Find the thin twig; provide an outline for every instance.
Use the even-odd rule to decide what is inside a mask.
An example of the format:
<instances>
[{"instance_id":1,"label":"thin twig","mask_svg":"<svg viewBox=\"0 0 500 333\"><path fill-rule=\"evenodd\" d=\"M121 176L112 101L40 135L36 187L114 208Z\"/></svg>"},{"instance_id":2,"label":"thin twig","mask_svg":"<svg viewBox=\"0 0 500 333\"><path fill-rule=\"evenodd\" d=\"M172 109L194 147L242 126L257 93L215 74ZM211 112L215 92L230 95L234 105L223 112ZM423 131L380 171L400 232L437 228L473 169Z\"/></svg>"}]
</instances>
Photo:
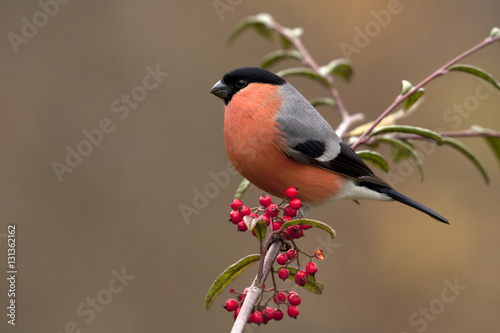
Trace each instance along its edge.
<instances>
[{"instance_id":1,"label":"thin twig","mask_svg":"<svg viewBox=\"0 0 500 333\"><path fill-rule=\"evenodd\" d=\"M329 75L324 78L330 83L329 91L335 101L337 108L342 120L336 131L340 138L353 123L360 121L364 118L363 114L350 115L345 107L338 91L334 85L334 80L332 75ZM314 71L319 75L324 77L323 73L321 73L320 67L308 51L302 42L300 37L291 35L288 30L275 21L270 24L270 28L274 30L285 38L299 51L303 58L303 63Z\"/></svg>"},{"instance_id":2,"label":"thin twig","mask_svg":"<svg viewBox=\"0 0 500 333\"><path fill-rule=\"evenodd\" d=\"M470 130L462 130L464 131L444 132L436 132L442 137L496 137L500 138L500 132L477 132ZM407 139L416 140L427 140L434 141L423 136L417 134L407 133L401 134L397 134L388 134L384 136L388 137L395 138L403 140Z\"/></svg>"},{"instance_id":3,"label":"thin twig","mask_svg":"<svg viewBox=\"0 0 500 333\"><path fill-rule=\"evenodd\" d=\"M397 108L397 106L414 93L423 87L436 78L445 74L448 72L449 67L457 63L457 62L473 53L486 46L500 40L500 36L494 38L490 36L484 40L456 57L444 65L427 77L422 81L411 89L404 95L398 95L394 101L372 124L351 146L354 149L362 143L367 140L367 137L380 122L388 115Z\"/></svg>"}]
</instances>

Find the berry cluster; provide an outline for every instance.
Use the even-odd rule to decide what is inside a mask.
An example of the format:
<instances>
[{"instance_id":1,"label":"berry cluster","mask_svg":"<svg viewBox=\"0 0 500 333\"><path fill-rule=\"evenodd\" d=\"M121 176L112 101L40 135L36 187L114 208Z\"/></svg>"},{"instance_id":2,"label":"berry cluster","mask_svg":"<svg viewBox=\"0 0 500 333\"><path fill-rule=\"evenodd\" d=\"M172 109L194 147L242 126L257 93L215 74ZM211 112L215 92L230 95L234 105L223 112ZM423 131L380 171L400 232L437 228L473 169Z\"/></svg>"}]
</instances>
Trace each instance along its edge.
<instances>
[{"instance_id":1,"label":"berry cluster","mask_svg":"<svg viewBox=\"0 0 500 333\"><path fill-rule=\"evenodd\" d=\"M296 259L298 263L297 252L301 250L290 249L285 253L279 254L276 259L276 262L280 265L285 266L278 269L278 277L283 280L289 278L290 272L288 265ZM305 270L301 270L297 268L293 268L294 273L296 271L294 279L296 284L300 286L304 286L308 281L310 276L314 277L315 273L318 271L318 267L313 261L309 261L306 265ZM321 260L324 257L321 250L318 250L315 255L315 257ZM311 259L314 256L310 256L301 251L303 253Z\"/></svg>"},{"instance_id":2,"label":"berry cluster","mask_svg":"<svg viewBox=\"0 0 500 333\"><path fill-rule=\"evenodd\" d=\"M314 276L318 269L317 265L312 261L313 257L320 260L324 258L321 250L317 250L314 255L309 255L298 248L295 240L304 236L304 231L312 227L310 225L300 224L282 228L283 223L298 218L298 213L302 206L301 200L297 198L299 189L290 186L285 193L286 198L279 204L273 203L270 195L264 194L259 198L259 207L250 208L244 205L240 199L234 199L231 203L230 221L237 226L238 231L246 231L257 223L264 221L267 227L275 234L283 237L287 247L276 257L276 263L280 266L277 270L273 269L273 287L269 289L262 288L264 292L270 292L271 296L261 305L256 305L254 311L249 317L248 323L265 324L271 320L280 321L284 316L284 312L279 308L286 305L286 311L289 317L296 318L299 314L298 306L301 302L301 298L297 292L287 290L287 288L280 290L277 286L274 274L283 280L290 278L299 286L303 286L310 282L314 282ZM228 311L234 313L234 318L237 318L247 292L248 288L241 292L237 292L231 289L229 293L236 294L236 299L227 299L223 307ZM301 267L299 260L302 256L308 257L308 261L305 267ZM276 304L275 308L267 305L272 301ZM291 268L290 263L297 266ZM251 232L255 235L253 228Z\"/></svg>"},{"instance_id":3,"label":"berry cluster","mask_svg":"<svg viewBox=\"0 0 500 333\"><path fill-rule=\"evenodd\" d=\"M265 305L256 307L256 310L249 316L248 323L262 324L267 324L270 320L274 320L278 321L282 320L284 316L284 312L280 309L280 305L287 305L287 313L289 317L295 318L299 315L299 311L297 307L301 302L301 298L297 292L293 291L279 291L274 294L272 301L277 305L276 309L267 305L270 300L267 301ZM241 293L239 293L230 288L230 292L238 295L237 299L227 299L223 307L229 312L234 312L234 317L236 320L247 292L248 288L247 288Z\"/></svg>"},{"instance_id":4,"label":"berry cluster","mask_svg":"<svg viewBox=\"0 0 500 333\"><path fill-rule=\"evenodd\" d=\"M290 187L285 191L286 199L282 203L278 205L272 202L272 198L268 194L263 194L259 199L259 207L250 208L244 205L240 199L233 199L230 205L232 210L229 215L229 219L233 224L237 225L238 230L243 232L249 230L249 219L245 219L246 215L251 218L265 221L267 226L272 225L272 231L278 231L284 223L291 220L297 216L298 212L302 206L301 200L297 198L298 193L298 189L294 187ZM286 239L297 239L303 236L303 230L307 230L311 227L307 225L296 225L287 228L283 232ZM252 230L253 236L256 233ZM280 218L280 212L283 212Z\"/></svg>"}]
</instances>

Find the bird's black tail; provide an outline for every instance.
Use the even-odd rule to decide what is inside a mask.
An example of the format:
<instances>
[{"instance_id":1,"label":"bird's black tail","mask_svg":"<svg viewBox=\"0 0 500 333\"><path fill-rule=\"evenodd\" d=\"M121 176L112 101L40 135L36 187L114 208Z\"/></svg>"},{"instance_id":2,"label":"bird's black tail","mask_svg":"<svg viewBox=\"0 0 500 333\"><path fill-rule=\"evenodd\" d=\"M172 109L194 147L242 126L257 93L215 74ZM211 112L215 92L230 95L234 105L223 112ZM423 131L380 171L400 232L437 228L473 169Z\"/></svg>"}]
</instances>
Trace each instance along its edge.
<instances>
[{"instance_id":1,"label":"bird's black tail","mask_svg":"<svg viewBox=\"0 0 500 333\"><path fill-rule=\"evenodd\" d=\"M367 187L380 193L386 194L388 196L397 201L414 208L444 223L449 224L448 220L433 210L398 192L392 188L384 187L380 185L367 182L364 182L359 185Z\"/></svg>"}]
</instances>

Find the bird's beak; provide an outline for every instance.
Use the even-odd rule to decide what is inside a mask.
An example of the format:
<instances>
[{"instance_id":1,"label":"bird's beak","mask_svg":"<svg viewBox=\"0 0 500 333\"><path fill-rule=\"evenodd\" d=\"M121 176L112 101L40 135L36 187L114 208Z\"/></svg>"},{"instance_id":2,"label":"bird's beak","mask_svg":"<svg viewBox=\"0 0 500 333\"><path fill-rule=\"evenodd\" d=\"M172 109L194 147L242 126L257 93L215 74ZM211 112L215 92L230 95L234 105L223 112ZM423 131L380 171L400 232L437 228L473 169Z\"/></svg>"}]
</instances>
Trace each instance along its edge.
<instances>
[{"instance_id":1,"label":"bird's beak","mask_svg":"<svg viewBox=\"0 0 500 333\"><path fill-rule=\"evenodd\" d=\"M227 85L220 81L218 81L212 88L210 92L212 94L222 99L226 99L229 98L229 92L230 94L229 88Z\"/></svg>"}]
</instances>

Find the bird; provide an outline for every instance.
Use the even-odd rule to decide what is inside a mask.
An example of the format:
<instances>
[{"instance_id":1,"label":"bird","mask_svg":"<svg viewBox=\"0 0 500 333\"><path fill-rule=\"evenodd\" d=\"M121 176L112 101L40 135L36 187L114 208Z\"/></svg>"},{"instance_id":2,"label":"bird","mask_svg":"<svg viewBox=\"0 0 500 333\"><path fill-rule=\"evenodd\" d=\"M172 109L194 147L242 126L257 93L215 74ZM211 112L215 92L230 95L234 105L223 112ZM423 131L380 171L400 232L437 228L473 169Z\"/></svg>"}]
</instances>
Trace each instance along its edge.
<instances>
[{"instance_id":1,"label":"bird","mask_svg":"<svg viewBox=\"0 0 500 333\"><path fill-rule=\"evenodd\" d=\"M231 162L237 171L251 183L265 192L281 198L289 186L299 188L299 199L307 205L320 206L332 203L338 200L358 200L397 201L420 211L441 222L449 224L448 220L433 210L400 193L376 175L346 142L339 137L330 125L302 94L283 78L267 70L256 67L243 67L228 71L212 88L210 93L222 99L225 105L224 120L224 136L226 151Z\"/></svg>"}]
</instances>

